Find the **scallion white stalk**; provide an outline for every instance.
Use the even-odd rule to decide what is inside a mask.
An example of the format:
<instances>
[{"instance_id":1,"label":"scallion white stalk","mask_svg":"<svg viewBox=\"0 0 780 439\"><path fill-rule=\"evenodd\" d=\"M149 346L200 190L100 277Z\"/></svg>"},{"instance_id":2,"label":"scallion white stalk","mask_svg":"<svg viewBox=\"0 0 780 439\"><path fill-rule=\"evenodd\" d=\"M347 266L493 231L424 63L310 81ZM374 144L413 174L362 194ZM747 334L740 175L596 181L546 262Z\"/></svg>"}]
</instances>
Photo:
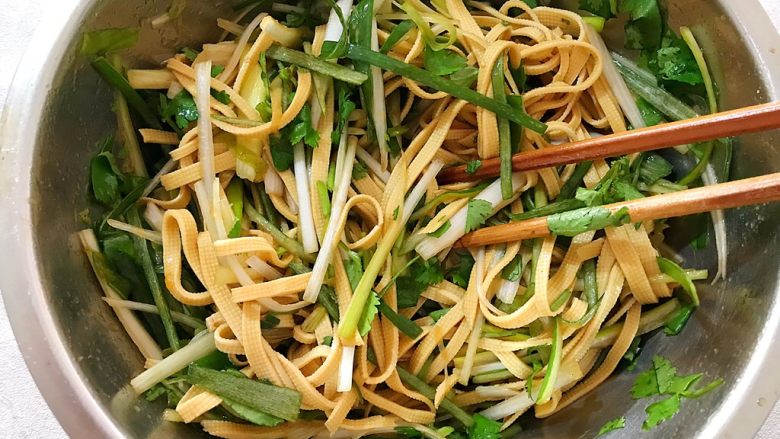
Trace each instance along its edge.
<instances>
[{"instance_id":1,"label":"scallion white stalk","mask_svg":"<svg viewBox=\"0 0 780 439\"><path fill-rule=\"evenodd\" d=\"M402 219L402 223L407 223L412 214L414 209L426 193L428 186L432 183L436 176L444 166L444 162L437 159L434 159L420 178L405 200Z\"/></svg>"},{"instance_id":2,"label":"scallion white stalk","mask_svg":"<svg viewBox=\"0 0 780 439\"><path fill-rule=\"evenodd\" d=\"M646 126L646 125L634 98L625 82L612 61L611 55L599 33L591 25L586 25L585 28L589 40L594 47L599 53L602 59L604 77L623 111L625 116L629 121L635 130Z\"/></svg>"},{"instance_id":3,"label":"scallion white stalk","mask_svg":"<svg viewBox=\"0 0 780 439\"><path fill-rule=\"evenodd\" d=\"M270 195L281 196L284 194L285 189L284 184L277 172L270 165L266 172L264 177L265 187L265 192Z\"/></svg>"},{"instance_id":4,"label":"scallion white stalk","mask_svg":"<svg viewBox=\"0 0 780 439\"><path fill-rule=\"evenodd\" d=\"M133 379L130 383L133 388L139 395L172 375L188 366L191 363L207 355L216 350L213 333L205 331L198 335L188 344L140 374Z\"/></svg>"},{"instance_id":5,"label":"scallion white stalk","mask_svg":"<svg viewBox=\"0 0 780 439\"><path fill-rule=\"evenodd\" d=\"M115 229L124 231L144 239L154 242L158 244L162 244L162 238L161 233L153 230L149 230L131 225L114 219L108 219L107 224Z\"/></svg>"},{"instance_id":6,"label":"scallion white stalk","mask_svg":"<svg viewBox=\"0 0 780 439\"><path fill-rule=\"evenodd\" d=\"M441 237L427 237L414 249L425 259L429 259L445 249L449 248L466 233L465 230L468 208L468 206L464 206L450 219L451 226ZM504 201L501 193L500 184L500 180L496 180L482 191L474 198L490 202L494 211ZM521 187L525 180L524 174L519 173L512 174L512 184L515 191Z\"/></svg>"},{"instance_id":7,"label":"scallion white stalk","mask_svg":"<svg viewBox=\"0 0 780 439\"><path fill-rule=\"evenodd\" d=\"M268 280L272 280L280 278L281 274L275 269L270 265L256 256L250 256L246 261L247 265L260 274L264 278Z\"/></svg>"},{"instance_id":8,"label":"scallion white stalk","mask_svg":"<svg viewBox=\"0 0 780 439\"><path fill-rule=\"evenodd\" d=\"M160 232L162 231L163 217L164 215L161 209L156 204L152 203L147 203L146 207L144 211L144 217L146 221L155 231Z\"/></svg>"},{"instance_id":9,"label":"scallion white stalk","mask_svg":"<svg viewBox=\"0 0 780 439\"><path fill-rule=\"evenodd\" d=\"M338 15L335 10L331 10L328 20L325 35L324 41L337 42L339 41L344 30ZM336 2L336 6L340 8L345 20L348 20L352 8L353 2L352 0L340 0Z\"/></svg>"},{"instance_id":10,"label":"scallion white stalk","mask_svg":"<svg viewBox=\"0 0 780 439\"><path fill-rule=\"evenodd\" d=\"M125 309L113 308L114 312L133 343L135 344L141 353L146 359L159 360L163 358L162 352L158 345L132 311ZM105 296L110 299L122 300L120 296L108 283L100 274L94 259L95 254L100 254L99 246L94 232L90 228L79 232L79 236L81 243Z\"/></svg>"},{"instance_id":11,"label":"scallion white stalk","mask_svg":"<svg viewBox=\"0 0 780 439\"><path fill-rule=\"evenodd\" d=\"M155 305L133 301L104 297L103 300L110 306L115 309L125 309L144 312L154 314L159 314L159 310ZM173 320L181 324L197 330L205 329L204 323L195 318L176 311L171 311L171 316Z\"/></svg>"},{"instance_id":12,"label":"scallion white stalk","mask_svg":"<svg viewBox=\"0 0 780 439\"><path fill-rule=\"evenodd\" d=\"M356 151L356 156L362 161L363 161L370 170L386 184L390 177L390 172L382 168L382 165L370 154L366 150L359 146Z\"/></svg>"},{"instance_id":13,"label":"scallion white stalk","mask_svg":"<svg viewBox=\"0 0 780 439\"><path fill-rule=\"evenodd\" d=\"M342 393L350 391L352 387L353 366L355 350L355 346L343 346L342 350L338 375L337 391Z\"/></svg>"},{"instance_id":14,"label":"scallion white stalk","mask_svg":"<svg viewBox=\"0 0 780 439\"><path fill-rule=\"evenodd\" d=\"M303 143L298 143L293 147L294 163L294 169L298 199L298 210L299 226L303 248L306 253L313 253L317 252L319 245L314 224L311 200L309 186L309 175Z\"/></svg>"},{"instance_id":15,"label":"scallion white stalk","mask_svg":"<svg viewBox=\"0 0 780 439\"><path fill-rule=\"evenodd\" d=\"M342 171L336 174L337 178L331 203L331 213L321 248L314 265L311 276L303 296L303 300L312 303L316 301L328 267L330 264L334 249L338 239L338 233L342 232L337 228L337 224L345 205L351 180L352 171L357 143L355 140L347 141L347 126L343 130L337 155L336 169Z\"/></svg>"},{"instance_id":16,"label":"scallion white stalk","mask_svg":"<svg viewBox=\"0 0 780 439\"><path fill-rule=\"evenodd\" d=\"M386 135L387 131L385 95L384 88L384 82L381 69L373 65L371 69L373 96L371 104L372 120L380 155L381 163L387 164L388 154ZM379 50L376 16L372 14L371 50L378 52Z\"/></svg>"}]
</instances>

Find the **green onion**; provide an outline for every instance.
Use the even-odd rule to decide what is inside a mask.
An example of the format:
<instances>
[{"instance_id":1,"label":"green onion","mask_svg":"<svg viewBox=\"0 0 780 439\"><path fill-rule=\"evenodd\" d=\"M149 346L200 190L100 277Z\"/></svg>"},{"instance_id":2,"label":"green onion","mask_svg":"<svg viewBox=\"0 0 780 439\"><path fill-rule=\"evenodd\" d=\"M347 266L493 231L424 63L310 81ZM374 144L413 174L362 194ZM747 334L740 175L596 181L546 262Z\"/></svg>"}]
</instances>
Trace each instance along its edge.
<instances>
[{"instance_id":1,"label":"green onion","mask_svg":"<svg viewBox=\"0 0 780 439\"><path fill-rule=\"evenodd\" d=\"M562 307L569 299L572 293L570 289L565 289L550 305L551 310L556 311Z\"/></svg>"},{"instance_id":2,"label":"green onion","mask_svg":"<svg viewBox=\"0 0 780 439\"><path fill-rule=\"evenodd\" d=\"M381 299L379 304L377 307L380 313L393 323L399 330L411 339L416 339L422 332L421 328L411 320L402 315L399 314L393 310Z\"/></svg>"},{"instance_id":3,"label":"green onion","mask_svg":"<svg viewBox=\"0 0 780 439\"><path fill-rule=\"evenodd\" d=\"M376 52L354 45L349 45L346 56L354 61L363 61L405 77L424 85L449 94L457 98L465 100L471 103L503 116L514 122L541 134L547 131L547 125L532 118L524 112L519 112L506 103L502 103L467 88L459 86L448 80L406 63Z\"/></svg>"},{"instance_id":4,"label":"green onion","mask_svg":"<svg viewBox=\"0 0 780 439\"><path fill-rule=\"evenodd\" d=\"M405 369L397 365L396 369L401 380L427 398L433 401L435 397L435 390L422 380ZM442 401L440 406L444 410L450 413L456 419L465 426L470 427L473 423L473 417L459 407L449 398L445 397Z\"/></svg>"},{"instance_id":5,"label":"green onion","mask_svg":"<svg viewBox=\"0 0 780 439\"><path fill-rule=\"evenodd\" d=\"M667 319L664 325L664 333L668 336L675 336L679 335L689 320L696 308L696 306L688 304L690 305L685 305Z\"/></svg>"},{"instance_id":6,"label":"green onion","mask_svg":"<svg viewBox=\"0 0 780 439\"><path fill-rule=\"evenodd\" d=\"M657 260L659 267L663 273L669 276L677 282L688 294L694 306L699 306L700 303L695 285L690 278L684 269L673 261L659 256Z\"/></svg>"},{"instance_id":7,"label":"green onion","mask_svg":"<svg viewBox=\"0 0 780 439\"><path fill-rule=\"evenodd\" d=\"M516 123L510 123L510 132L511 148L512 154L516 153L520 150L523 133L523 126ZM506 98L509 105L516 111L521 112L525 112L523 97L522 95L508 95ZM520 88L522 84L515 84Z\"/></svg>"},{"instance_id":8,"label":"green onion","mask_svg":"<svg viewBox=\"0 0 780 439\"><path fill-rule=\"evenodd\" d=\"M163 294L163 290L153 264L147 241L144 239L133 235L134 248L141 262L142 268L154 300L159 312L169 345L175 351L179 349L180 345L179 339L176 330L166 299ZM143 227L137 208L127 210L127 217L129 224L138 227Z\"/></svg>"},{"instance_id":9,"label":"green onion","mask_svg":"<svg viewBox=\"0 0 780 439\"><path fill-rule=\"evenodd\" d=\"M340 319L339 306L337 296L335 290L328 285L322 285L319 293L317 297L317 301L326 311L333 323L338 323Z\"/></svg>"},{"instance_id":10,"label":"green onion","mask_svg":"<svg viewBox=\"0 0 780 439\"><path fill-rule=\"evenodd\" d=\"M156 116L146 102L136 90L132 88L126 78L111 65L106 58L100 56L91 61L92 66L100 76L119 91L124 97L129 105L141 116L143 120L149 127L159 129L161 126Z\"/></svg>"},{"instance_id":11,"label":"green onion","mask_svg":"<svg viewBox=\"0 0 780 439\"><path fill-rule=\"evenodd\" d=\"M414 27L414 23L410 20L404 20L394 27L392 31L386 40L382 45L380 49L380 53L387 54L398 42L402 40L407 33Z\"/></svg>"},{"instance_id":12,"label":"green onion","mask_svg":"<svg viewBox=\"0 0 780 439\"><path fill-rule=\"evenodd\" d=\"M312 257L304 252L302 245L297 241L289 237L256 210L248 200L244 202L244 209L249 219L257 224L260 229L272 235L275 241L294 255L305 261L311 261Z\"/></svg>"},{"instance_id":13,"label":"green onion","mask_svg":"<svg viewBox=\"0 0 780 439\"><path fill-rule=\"evenodd\" d=\"M499 140L500 172L500 185L502 197L505 201L509 199L513 196L512 177L512 157L511 134L509 121L502 117L496 115L497 119ZM496 62L493 69L492 76L492 80L493 98L498 102L503 103L507 103L506 93L504 84L503 57Z\"/></svg>"},{"instance_id":14,"label":"green onion","mask_svg":"<svg viewBox=\"0 0 780 439\"><path fill-rule=\"evenodd\" d=\"M581 18L586 24L592 26L596 32L602 33L606 20L604 17L596 16L585 16Z\"/></svg>"},{"instance_id":15,"label":"green onion","mask_svg":"<svg viewBox=\"0 0 780 439\"><path fill-rule=\"evenodd\" d=\"M576 165L574 171L570 177L563 185L557 198L557 201L567 200L573 198L577 189L583 181L584 177L592 166L592 161L584 161L586 162L581 162Z\"/></svg>"},{"instance_id":16,"label":"green onion","mask_svg":"<svg viewBox=\"0 0 780 439\"><path fill-rule=\"evenodd\" d=\"M326 61L312 55L299 51L281 46L275 45L269 48L265 53L267 57L298 66L333 78L350 84L359 85L366 81L368 77L363 73L354 70L331 62Z\"/></svg>"},{"instance_id":17,"label":"green onion","mask_svg":"<svg viewBox=\"0 0 780 439\"><path fill-rule=\"evenodd\" d=\"M207 389L217 395L231 400L261 412L289 421L296 421L300 412L301 396L298 391L291 389L272 385L244 377L240 377L231 373L218 371L191 365L188 370L186 378L190 383Z\"/></svg>"},{"instance_id":18,"label":"green onion","mask_svg":"<svg viewBox=\"0 0 780 439\"><path fill-rule=\"evenodd\" d=\"M562 335L560 329L560 319L556 317L553 321L552 336L552 345L545 375L541 384L538 395L535 401L537 405L546 404L550 399L554 389L561 363L562 339Z\"/></svg>"},{"instance_id":19,"label":"green onion","mask_svg":"<svg viewBox=\"0 0 780 439\"><path fill-rule=\"evenodd\" d=\"M440 204L449 202L461 198L469 197L477 194L487 187L491 182L483 182L471 188L445 192L437 196L427 203L410 217L410 221L413 222L418 220L432 211Z\"/></svg>"},{"instance_id":20,"label":"green onion","mask_svg":"<svg viewBox=\"0 0 780 439\"><path fill-rule=\"evenodd\" d=\"M405 1L399 6L413 22L414 22L427 46L436 51L441 50L455 43L457 37L456 30L452 22L438 15L434 16L423 17L419 11L415 7L412 3ZM444 27L447 31L448 35L447 40L443 42L439 42L436 34L434 34L429 23L429 20Z\"/></svg>"}]
</instances>

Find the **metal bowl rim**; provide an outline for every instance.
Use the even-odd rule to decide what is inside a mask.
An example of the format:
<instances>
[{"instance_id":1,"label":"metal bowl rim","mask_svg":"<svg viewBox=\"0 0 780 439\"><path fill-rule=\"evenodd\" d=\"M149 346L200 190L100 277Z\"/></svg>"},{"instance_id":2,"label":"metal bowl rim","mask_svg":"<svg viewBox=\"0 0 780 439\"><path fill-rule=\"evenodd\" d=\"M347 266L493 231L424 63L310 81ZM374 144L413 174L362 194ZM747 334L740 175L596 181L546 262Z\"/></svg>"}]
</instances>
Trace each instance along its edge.
<instances>
[{"instance_id":1,"label":"metal bowl rim","mask_svg":"<svg viewBox=\"0 0 780 439\"><path fill-rule=\"evenodd\" d=\"M4 137L0 155L0 185L11 195L3 200L0 212L0 225L3 230L14 232L0 235L0 248L15 259L13 264L0 264L0 287L15 337L28 367L42 395L66 432L73 437L125 437L106 409L93 395L68 352L58 326L49 310L36 261L30 199L32 178L30 174L41 119L47 98L57 73L56 68L66 54L70 41L97 0L62 0L53 3L35 32L13 79L0 121L0 130ZM780 396L780 376L772 373L780 368L780 303L776 299L749 363L716 411L709 415L709 421L699 433L698 437L749 437L756 433ZM744 0L739 2L723 1L724 8L744 33L749 29L754 37L750 41L763 69L762 75L772 97L777 98L780 93L780 63L768 61L765 57L770 51L770 41L776 41L780 36L767 15L756 11L766 11L757 0Z\"/></svg>"}]
</instances>

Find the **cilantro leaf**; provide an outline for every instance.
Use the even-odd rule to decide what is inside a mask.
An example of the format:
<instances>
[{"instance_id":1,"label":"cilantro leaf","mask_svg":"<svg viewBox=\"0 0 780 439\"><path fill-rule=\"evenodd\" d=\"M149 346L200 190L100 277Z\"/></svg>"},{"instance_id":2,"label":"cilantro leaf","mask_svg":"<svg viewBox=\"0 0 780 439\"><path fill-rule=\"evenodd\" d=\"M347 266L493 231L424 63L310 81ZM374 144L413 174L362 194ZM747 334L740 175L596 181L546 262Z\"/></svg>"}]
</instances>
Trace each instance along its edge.
<instances>
[{"instance_id":1,"label":"cilantro leaf","mask_svg":"<svg viewBox=\"0 0 780 439\"><path fill-rule=\"evenodd\" d=\"M222 73L225 69L225 67L220 65L213 65L211 68L211 76L214 77L215 77Z\"/></svg>"},{"instance_id":2,"label":"cilantro leaf","mask_svg":"<svg viewBox=\"0 0 780 439\"><path fill-rule=\"evenodd\" d=\"M338 97L338 111L336 119L336 126L331 135L332 143L337 145L340 141L341 134L351 114L356 108L356 104L352 100L352 89L346 84L340 81L336 81L335 86Z\"/></svg>"},{"instance_id":3,"label":"cilantro leaf","mask_svg":"<svg viewBox=\"0 0 780 439\"><path fill-rule=\"evenodd\" d=\"M686 390L683 394L686 398L695 399L700 397L710 392L718 387L724 383L724 380L721 378L716 378L716 379L704 386L697 389L690 390Z\"/></svg>"},{"instance_id":4,"label":"cilantro leaf","mask_svg":"<svg viewBox=\"0 0 780 439\"><path fill-rule=\"evenodd\" d=\"M607 422L599 429L597 436L601 436L613 431L624 428L626 423L625 417L620 417Z\"/></svg>"},{"instance_id":5,"label":"cilantro leaf","mask_svg":"<svg viewBox=\"0 0 780 439\"><path fill-rule=\"evenodd\" d=\"M227 92L225 91L219 91L212 89L210 91L211 96L221 103L226 105L230 103L230 98Z\"/></svg>"},{"instance_id":6,"label":"cilantro leaf","mask_svg":"<svg viewBox=\"0 0 780 439\"><path fill-rule=\"evenodd\" d=\"M630 215L625 207L614 213L603 207L588 207L560 213L548 216L548 227L551 233L560 236L568 236L572 237L587 231L596 230L600 230L605 228L618 226L630 222Z\"/></svg>"},{"instance_id":7,"label":"cilantro leaf","mask_svg":"<svg viewBox=\"0 0 780 439\"><path fill-rule=\"evenodd\" d=\"M446 270L446 278L455 284L463 288L467 287L475 260L468 251L456 251L455 253L458 257L456 264Z\"/></svg>"},{"instance_id":8,"label":"cilantro leaf","mask_svg":"<svg viewBox=\"0 0 780 439\"><path fill-rule=\"evenodd\" d=\"M449 75L449 80L463 87L470 88L478 78L479 69L473 66L467 66Z\"/></svg>"},{"instance_id":9,"label":"cilantro leaf","mask_svg":"<svg viewBox=\"0 0 780 439\"><path fill-rule=\"evenodd\" d=\"M294 145L302 141L307 145L313 148L317 147L319 140L319 134L313 126L310 105L304 105L292 124L292 128L290 134L290 143Z\"/></svg>"},{"instance_id":10,"label":"cilantro leaf","mask_svg":"<svg viewBox=\"0 0 780 439\"><path fill-rule=\"evenodd\" d=\"M519 252L508 265L504 267L501 274L503 279L510 281L515 281L519 279L521 274L522 262L522 258Z\"/></svg>"},{"instance_id":11,"label":"cilantro leaf","mask_svg":"<svg viewBox=\"0 0 780 439\"><path fill-rule=\"evenodd\" d=\"M466 165L466 169L465 169L468 174L473 174L480 168L482 164L481 160L476 159L478 160L469 161Z\"/></svg>"},{"instance_id":12,"label":"cilantro leaf","mask_svg":"<svg viewBox=\"0 0 780 439\"><path fill-rule=\"evenodd\" d=\"M668 385L666 389L663 393L671 395L682 394L688 390L688 389L702 378L703 374L699 373L685 376L678 376L676 375L670 379Z\"/></svg>"},{"instance_id":13,"label":"cilantro leaf","mask_svg":"<svg viewBox=\"0 0 780 439\"><path fill-rule=\"evenodd\" d=\"M120 200L121 196L119 189L123 179L122 174L116 165L114 155L105 147L113 142L107 138L106 143L98 154L91 159L90 164L90 179L93 195L99 202L107 206L113 206Z\"/></svg>"},{"instance_id":14,"label":"cilantro leaf","mask_svg":"<svg viewBox=\"0 0 780 439\"><path fill-rule=\"evenodd\" d=\"M662 39L663 25L664 25L659 6L656 0L624 0L620 6L620 11L628 13L630 18L625 27L626 37L626 47L632 49L655 49L659 47Z\"/></svg>"},{"instance_id":15,"label":"cilantro leaf","mask_svg":"<svg viewBox=\"0 0 780 439\"><path fill-rule=\"evenodd\" d=\"M670 387L673 379L676 375L677 370L671 363L669 360L659 356L654 356L653 361L653 367L655 371L658 387L658 391L661 393L666 393Z\"/></svg>"},{"instance_id":16,"label":"cilantro leaf","mask_svg":"<svg viewBox=\"0 0 780 439\"><path fill-rule=\"evenodd\" d=\"M648 60L648 67L656 73L659 78L664 81L674 81L691 85L698 85L703 83L703 78L700 70L691 50L682 38L678 37L672 32L667 30L662 41L661 48L656 51Z\"/></svg>"},{"instance_id":17,"label":"cilantro leaf","mask_svg":"<svg viewBox=\"0 0 780 439\"><path fill-rule=\"evenodd\" d=\"M493 209L492 204L485 200L475 198L468 201L465 232L468 233L476 229L480 226L491 216Z\"/></svg>"},{"instance_id":18,"label":"cilantro leaf","mask_svg":"<svg viewBox=\"0 0 780 439\"><path fill-rule=\"evenodd\" d=\"M396 283L397 289L397 299L398 309L412 307L416 305L421 293L429 286L434 285L444 280L444 276L437 258L434 257L426 261L419 259L409 266L407 274L397 279Z\"/></svg>"},{"instance_id":19,"label":"cilantro leaf","mask_svg":"<svg viewBox=\"0 0 780 439\"><path fill-rule=\"evenodd\" d=\"M580 0L579 5L579 9L586 11L598 16L606 18L610 18L614 16L610 0Z\"/></svg>"},{"instance_id":20,"label":"cilantro leaf","mask_svg":"<svg viewBox=\"0 0 780 439\"><path fill-rule=\"evenodd\" d=\"M644 121L647 126L654 126L664 122L663 114L645 100L642 98L637 98L636 102L641 114Z\"/></svg>"},{"instance_id":21,"label":"cilantro leaf","mask_svg":"<svg viewBox=\"0 0 780 439\"><path fill-rule=\"evenodd\" d=\"M466 68L467 62L465 58L453 51L445 49L435 51L426 45L424 52L424 65L426 70L436 75L441 76L452 74Z\"/></svg>"},{"instance_id":22,"label":"cilantro leaf","mask_svg":"<svg viewBox=\"0 0 780 439\"><path fill-rule=\"evenodd\" d=\"M283 129L280 133L269 136L269 147L273 163L275 167L278 171L283 171L287 170L292 166L294 159L293 148L288 135L286 135L286 129Z\"/></svg>"},{"instance_id":23,"label":"cilantro leaf","mask_svg":"<svg viewBox=\"0 0 780 439\"><path fill-rule=\"evenodd\" d=\"M352 180L360 180L368 176L368 169L365 164L363 164L360 160L356 159L353 164L352 175Z\"/></svg>"},{"instance_id":24,"label":"cilantro leaf","mask_svg":"<svg viewBox=\"0 0 780 439\"><path fill-rule=\"evenodd\" d=\"M443 308L429 313L429 315L433 320L434 322L438 322L450 309L451 308Z\"/></svg>"},{"instance_id":25,"label":"cilantro leaf","mask_svg":"<svg viewBox=\"0 0 780 439\"><path fill-rule=\"evenodd\" d=\"M679 411L681 400L678 394L654 403L645 408L647 416L642 426L642 430L649 430L672 417Z\"/></svg>"},{"instance_id":26,"label":"cilantro leaf","mask_svg":"<svg viewBox=\"0 0 780 439\"><path fill-rule=\"evenodd\" d=\"M358 330L361 336L367 335L371 328L372 323L378 312L377 306L379 305L379 298L375 292L371 291L370 295L368 299L362 314L358 323Z\"/></svg>"},{"instance_id":27,"label":"cilantro leaf","mask_svg":"<svg viewBox=\"0 0 780 439\"><path fill-rule=\"evenodd\" d=\"M500 439L501 423L498 422L485 417L479 414L473 415L474 422L469 429L469 439Z\"/></svg>"},{"instance_id":28,"label":"cilantro leaf","mask_svg":"<svg viewBox=\"0 0 780 439\"><path fill-rule=\"evenodd\" d=\"M659 394L658 385L655 370L652 368L639 374L636 379L632 387L631 392L632 398L639 399Z\"/></svg>"},{"instance_id":29,"label":"cilantro leaf","mask_svg":"<svg viewBox=\"0 0 780 439\"><path fill-rule=\"evenodd\" d=\"M167 102L161 110L162 116L164 118L173 117L177 126L181 129L185 129L192 122L197 121L199 114L193 98L186 90L181 90L174 98Z\"/></svg>"},{"instance_id":30,"label":"cilantro leaf","mask_svg":"<svg viewBox=\"0 0 780 439\"><path fill-rule=\"evenodd\" d=\"M192 62L196 59L199 53L200 52L196 50L188 47L185 47L181 50L186 59Z\"/></svg>"},{"instance_id":31,"label":"cilantro leaf","mask_svg":"<svg viewBox=\"0 0 780 439\"><path fill-rule=\"evenodd\" d=\"M347 258L344 262L345 269L351 288L354 290L363 274L363 265L362 260L359 254L350 250L346 249Z\"/></svg>"}]
</instances>

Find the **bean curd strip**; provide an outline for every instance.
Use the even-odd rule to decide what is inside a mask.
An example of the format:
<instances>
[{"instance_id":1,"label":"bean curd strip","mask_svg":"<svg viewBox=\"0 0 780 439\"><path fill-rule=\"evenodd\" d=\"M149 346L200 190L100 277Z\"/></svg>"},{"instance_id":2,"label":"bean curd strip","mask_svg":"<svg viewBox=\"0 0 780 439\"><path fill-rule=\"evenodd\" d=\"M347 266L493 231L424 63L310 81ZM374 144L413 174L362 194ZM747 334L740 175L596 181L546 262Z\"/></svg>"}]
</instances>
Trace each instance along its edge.
<instances>
[{"instance_id":1,"label":"bean curd strip","mask_svg":"<svg viewBox=\"0 0 780 439\"><path fill-rule=\"evenodd\" d=\"M129 70L129 84L136 89L169 91L164 122L172 129L141 128L143 142L165 145L165 164L141 197L147 225L128 224L123 211L106 221L110 232L136 236L158 253L174 319L192 332L207 328L169 357L132 311L155 312L155 307L136 297L111 264L118 249L83 231L85 249L109 301L150 368L132 382L135 390L176 392L177 403L164 417L175 422L198 422L208 434L226 438L270 438L357 437L394 432L397 427L414 428L427 437L448 436L440 421L457 428L470 427L477 412L507 429L526 411L541 419L564 409L608 379L636 337L658 327L682 308L681 298L671 298L680 276L661 270L656 249L663 238L660 224L608 222L599 231L575 230L567 235L468 249L451 248L468 231L581 201L621 170L621 162L596 162L524 173L502 172L501 179L439 186L435 176L446 166L467 163L473 172L483 160L627 129L625 109L635 128L641 123L625 86L614 93L615 73L603 42L577 13L510 0L497 9L488 3L453 0L389 2L339 0L320 26L295 25L294 17L320 13L285 3L246 8L232 20L219 20L225 41L203 45L201 52L178 54L156 70ZM246 406L224 387L192 382L198 368L218 358L224 379L241 379L247 393L253 384L293 393L308 417L282 419ZM514 114L496 114L489 108L513 108Z\"/></svg>"}]
</instances>

